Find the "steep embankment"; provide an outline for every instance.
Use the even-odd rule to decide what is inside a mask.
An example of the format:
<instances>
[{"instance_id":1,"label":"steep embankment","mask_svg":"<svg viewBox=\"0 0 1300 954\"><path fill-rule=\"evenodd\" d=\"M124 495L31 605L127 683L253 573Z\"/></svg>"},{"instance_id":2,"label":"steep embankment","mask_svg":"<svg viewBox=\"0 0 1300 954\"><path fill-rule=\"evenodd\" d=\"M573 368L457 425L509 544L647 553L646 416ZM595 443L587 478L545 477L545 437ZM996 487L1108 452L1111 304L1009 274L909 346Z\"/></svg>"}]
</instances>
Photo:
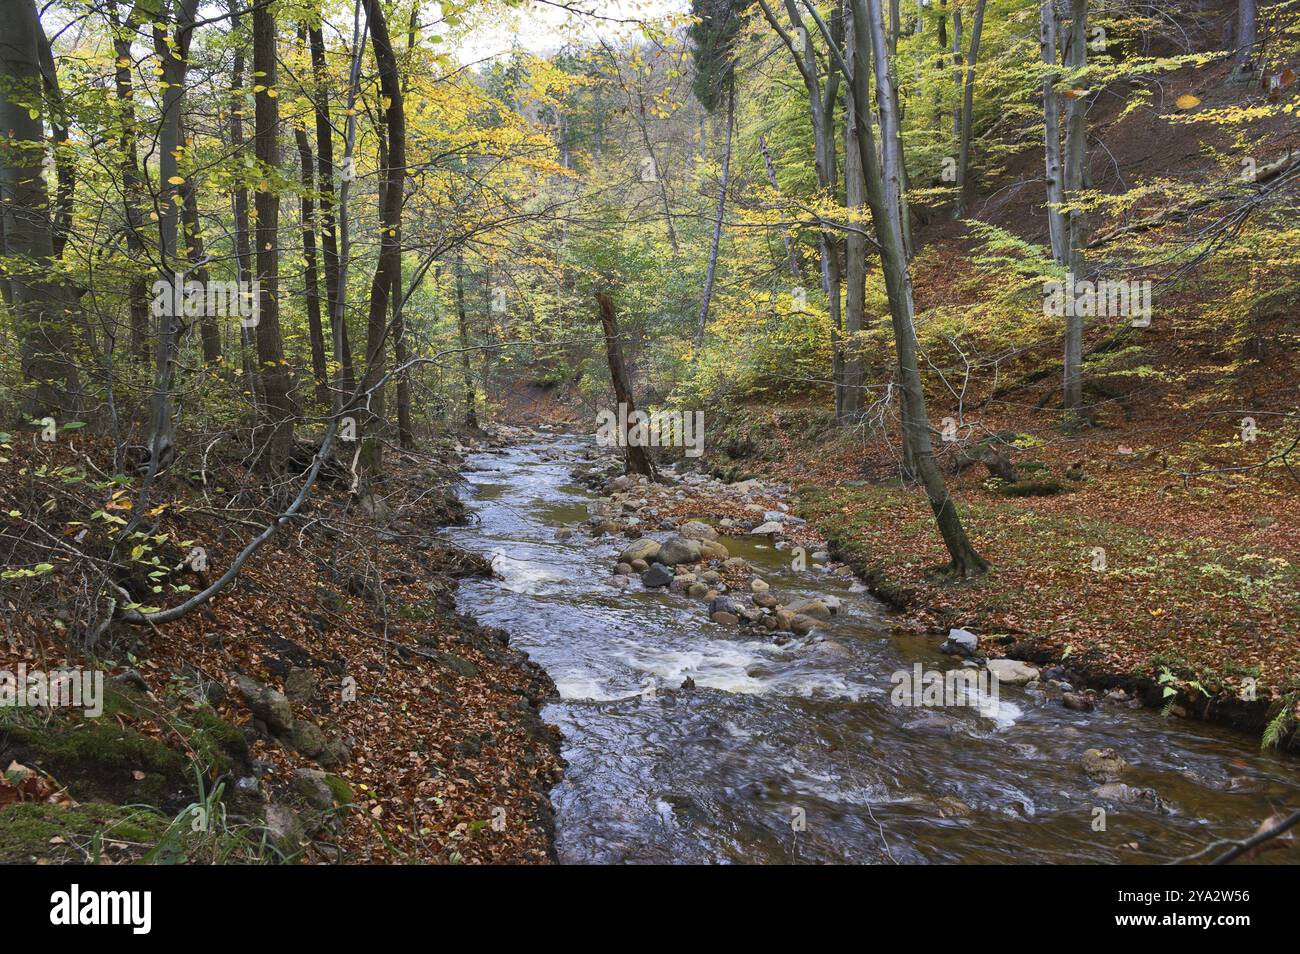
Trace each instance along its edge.
<instances>
[{"instance_id":1,"label":"steep embankment","mask_svg":"<svg viewBox=\"0 0 1300 954\"><path fill-rule=\"evenodd\" d=\"M218 447L197 471L171 473L159 484L137 533L114 553L111 542L131 513L133 484L113 475L105 442L65 433L53 444L23 433L10 441L0 494L5 526L3 563L33 569L5 581L7 637L0 668L51 671L64 664L106 672L104 713L96 718L69 708L0 708L0 758L10 769L0 788L0 860L270 861L545 862L554 858L548 788L560 775L557 739L537 714L540 701L555 691L547 675L507 645L507 636L454 614L457 578L492 571L483 559L439 542L437 528L464 515L452 489L458 459L450 443L419 454L391 455L385 479L362 508L347 491L347 480L323 481L300 518L280 532L212 603L156 630L115 627L91 647L84 644L88 625L108 610L103 575L142 602L170 605L214 577L267 519L262 485ZM205 550L206 568L192 570L188 556L197 545Z\"/></svg>"}]
</instances>

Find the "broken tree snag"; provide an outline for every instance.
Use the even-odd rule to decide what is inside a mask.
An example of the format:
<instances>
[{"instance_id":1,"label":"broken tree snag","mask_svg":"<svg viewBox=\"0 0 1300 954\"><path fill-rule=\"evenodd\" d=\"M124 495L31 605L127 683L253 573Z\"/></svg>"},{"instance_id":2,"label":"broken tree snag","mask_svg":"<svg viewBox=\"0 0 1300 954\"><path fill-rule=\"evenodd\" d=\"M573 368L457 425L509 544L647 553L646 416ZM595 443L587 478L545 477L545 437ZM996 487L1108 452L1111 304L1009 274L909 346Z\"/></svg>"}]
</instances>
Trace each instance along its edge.
<instances>
[{"instance_id":1,"label":"broken tree snag","mask_svg":"<svg viewBox=\"0 0 1300 954\"><path fill-rule=\"evenodd\" d=\"M616 401L626 408L626 416L615 411L617 417L623 420L632 419L635 406L631 386L618 336L614 306L609 296L603 293L597 293L596 297L599 307L607 354ZM628 434L619 434L619 442L625 447L625 473L645 476L652 480L656 479L653 464L645 447L627 440Z\"/></svg>"}]
</instances>

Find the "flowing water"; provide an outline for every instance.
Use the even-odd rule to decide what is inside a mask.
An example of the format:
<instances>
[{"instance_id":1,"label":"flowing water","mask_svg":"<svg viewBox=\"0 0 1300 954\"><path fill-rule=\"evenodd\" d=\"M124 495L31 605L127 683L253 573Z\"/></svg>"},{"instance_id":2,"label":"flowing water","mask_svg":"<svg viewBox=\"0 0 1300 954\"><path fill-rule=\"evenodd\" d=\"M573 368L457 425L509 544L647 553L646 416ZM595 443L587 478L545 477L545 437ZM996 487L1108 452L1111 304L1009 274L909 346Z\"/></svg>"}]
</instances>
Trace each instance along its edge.
<instances>
[{"instance_id":1,"label":"flowing water","mask_svg":"<svg viewBox=\"0 0 1300 954\"><path fill-rule=\"evenodd\" d=\"M840 597L845 609L809 637L780 647L707 620L703 603L681 594L616 586L611 571L625 538L590 539L582 529L561 543L555 531L585 521L593 494L572 482L569 470L591 453L590 443L566 437L469 457L464 496L476 519L449 534L460 544L492 556L498 578L462 583L459 609L512 634L512 642L548 671L561 695L543 714L562 729L567 772L553 792L559 859L567 863L764 862L1158 862L1190 854L1219 837L1243 837L1271 812L1300 804L1300 781L1292 758L1258 754L1253 740L1211 727L1109 704L1092 713L1073 712L1019 688L1001 686L998 705L914 708L891 705L891 674L915 666L943 670L959 665L937 651L937 638L897 631L883 605L827 573L791 572L779 552L743 539L722 538L732 553L749 559L784 602L825 593ZM1167 806L1105 802L1079 765L1084 750L1113 747L1134 766L1123 782L1156 791ZM676 691L687 676L696 682L694 691ZM1264 857L1284 862L1295 850Z\"/></svg>"}]
</instances>

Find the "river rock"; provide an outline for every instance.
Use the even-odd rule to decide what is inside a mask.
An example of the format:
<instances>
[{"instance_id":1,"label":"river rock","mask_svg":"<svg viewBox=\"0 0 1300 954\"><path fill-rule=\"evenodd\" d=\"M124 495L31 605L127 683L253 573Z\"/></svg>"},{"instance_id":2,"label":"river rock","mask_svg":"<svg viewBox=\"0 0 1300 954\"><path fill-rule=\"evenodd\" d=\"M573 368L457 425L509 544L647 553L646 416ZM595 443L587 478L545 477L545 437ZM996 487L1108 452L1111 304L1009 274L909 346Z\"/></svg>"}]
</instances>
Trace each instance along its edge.
<instances>
[{"instance_id":1,"label":"river rock","mask_svg":"<svg viewBox=\"0 0 1300 954\"><path fill-rule=\"evenodd\" d=\"M779 605L779 600L767 590L753 593L752 602L758 607L773 609Z\"/></svg>"},{"instance_id":2,"label":"river rock","mask_svg":"<svg viewBox=\"0 0 1300 954\"><path fill-rule=\"evenodd\" d=\"M756 594L768 592L770 588L769 584L765 581L759 578L754 578L750 584L751 591Z\"/></svg>"},{"instance_id":3,"label":"river rock","mask_svg":"<svg viewBox=\"0 0 1300 954\"><path fill-rule=\"evenodd\" d=\"M708 560L717 560L724 561L730 558L730 554L726 547L722 544L715 541L703 540L699 542L702 558Z\"/></svg>"},{"instance_id":4,"label":"river rock","mask_svg":"<svg viewBox=\"0 0 1300 954\"><path fill-rule=\"evenodd\" d=\"M948 655L971 656L977 649L979 640L977 635L964 629L954 628L949 631L947 638L940 647L940 651Z\"/></svg>"},{"instance_id":5,"label":"river rock","mask_svg":"<svg viewBox=\"0 0 1300 954\"><path fill-rule=\"evenodd\" d=\"M678 533L687 540L706 541L716 541L718 537L717 531L707 524L701 521L688 521L680 526Z\"/></svg>"},{"instance_id":6,"label":"river rock","mask_svg":"<svg viewBox=\"0 0 1300 954\"><path fill-rule=\"evenodd\" d=\"M637 540L624 549L619 557L619 562L633 564L635 560L652 561L660 551L661 545L658 541L648 538L642 538Z\"/></svg>"},{"instance_id":7,"label":"river rock","mask_svg":"<svg viewBox=\"0 0 1300 954\"><path fill-rule=\"evenodd\" d=\"M686 593L693 598L703 598L709 592L709 588L707 584L703 582L698 581L690 584Z\"/></svg>"},{"instance_id":8,"label":"river rock","mask_svg":"<svg viewBox=\"0 0 1300 954\"><path fill-rule=\"evenodd\" d=\"M636 559L631 561L630 565L634 573L644 573L649 567L649 563L643 559Z\"/></svg>"},{"instance_id":9,"label":"river rock","mask_svg":"<svg viewBox=\"0 0 1300 954\"><path fill-rule=\"evenodd\" d=\"M749 571L749 565L747 561L740 557L732 557L723 562L723 570L734 570Z\"/></svg>"},{"instance_id":10,"label":"river rock","mask_svg":"<svg viewBox=\"0 0 1300 954\"><path fill-rule=\"evenodd\" d=\"M668 566L674 566L684 563L693 563L699 561L701 557L701 549L698 541L688 540L680 536L673 536L661 545L653 558L655 562Z\"/></svg>"},{"instance_id":11,"label":"river rock","mask_svg":"<svg viewBox=\"0 0 1300 954\"><path fill-rule=\"evenodd\" d=\"M799 614L792 617L790 624L790 630L797 635L805 635L811 632L815 628L816 620L810 616Z\"/></svg>"},{"instance_id":12,"label":"river rock","mask_svg":"<svg viewBox=\"0 0 1300 954\"><path fill-rule=\"evenodd\" d=\"M793 619L793 614L783 608L777 608L773 614L776 621L776 627L778 631L785 632L790 632Z\"/></svg>"},{"instance_id":13,"label":"river rock","mask_svg":"<svg viewBox=\"0 0 1300 954\"><path fill-rule=\"evenodd\" d=\"M709 616L714 622L727 625L737 625L739 622L739 616L726 612L713 612Z\"/></svg>"},{"instance_id":14,"label":"river rock","mask_svg":"<svg viewBox=\"0 0 1300 954\"><path fill-rule=\"evenodd\" d=\"M641 579L644 586L650 588L668 586L673 582L674 576L666 566L656 563L643 573Z\"/></svg>"},{"instance_id":15,"label":"river rock","mask_svg":"<svg viewBox=\"0 0 1300 954\"><path fill-rule=\"evenodd\" d=\"M710 584L716 584L720 582L722 578L720 573L715 570L708 570L700 575L700 579L704 582Z\"/></svg>"},{"instance_id":16,"label":"river rock","mask_svg":"<svg viewBox=\"0 0 1300 954\"><path fill-rule=\"evenodd\" d=\"M1129 769L1129 763L1112 748L1099 749L1091 748L1083 753L1081 764L1086 774L1095 781L1108 782L1118 780L1124 772Z\"/></svg>"},{"instance_id":17,"label":"river rock","mask_svg":"<svg viewBox=\"0 0 1300 954\"><path fill-rule=\"evenodd\" d=\"M1095 707L1095 703L1092 697L1085 693L1073 692L1064 692L1061 700L1063 707L1076 711L1085 712L1092 711Z\"/></svg>"},{"instance_id":18,"label":"river rock","mask_svg":"<svg viewBox=\"0 0 1300 954\"><path fill-rule=\"evenodd\" d=\"M750 535L768 535L781 533L785 530L782 524L774 521L769 521L761 524L750 531Z\"/></svg>"},{"instance_id":19,"label":"river rock","mask_svg":"<svg viewBox=\"0 0 1300 954\"><path fill-rule=\"evenodd\" d=\"M1023 685L1039 678L1039 673L1037 669L1017 660L1007 659L990 659L987 664L988 669L998 677L999 683L1009 685Z\"/></svg>"},{"instance_id":20,"label":"river rock","mask_svg":"<svg viewBox=\"0 0 1300 954\"><path fill-rule=\"evenodd\" d=\"M709 606L709 611L711 615L720 612L739 617L741 614L741 604L733 598L728 596L719 596L710 601Z\"/></svg>"},{"instance_id":21,"label":"river rock","mask_svg":"<svg viewBox=\"0 0 1300 954\"><path fill-rule=\"evenodd\" d=\"M629 575L634 571L630 563L624 562L620 562L616 565L615 572L616 575Z\"/></svg>"},{"instance_id":22,"label":"river rock","mask_svg":"<svg viewBox=\"0 0 1300 954\"><path fill-rule=\"evenodd\" d=\"M800 602L787 608L793 613L819 620L828 620L832 614L829 607L819 599L813 599Z\"/></svg>"},{"instance_id":23,"label":"river rock","mask_svg":"<svg viewBox=\"0 0 1300 954\"><path fill-rule=\"evenodd\" d=\"M1098 786L1092 793L1096 797L1107 800L1129 804L1140 803L1145 803L1162 812L1168 812L1169 808L1167 804L1154 789L1137 787L1118 782L1113 782Z\"/></svg>"},{"instance_id":24,"label":"river rock","mask_svg":"<svg viewBox=\"0 0 1300 954\"><path fill-rule=\"evenodd\" d=\"M813 651L819 655L831 658L847 658L851 655L847 647L837 641L826 639L818 642L813 646Z\"/></svg>"}]
</instances>

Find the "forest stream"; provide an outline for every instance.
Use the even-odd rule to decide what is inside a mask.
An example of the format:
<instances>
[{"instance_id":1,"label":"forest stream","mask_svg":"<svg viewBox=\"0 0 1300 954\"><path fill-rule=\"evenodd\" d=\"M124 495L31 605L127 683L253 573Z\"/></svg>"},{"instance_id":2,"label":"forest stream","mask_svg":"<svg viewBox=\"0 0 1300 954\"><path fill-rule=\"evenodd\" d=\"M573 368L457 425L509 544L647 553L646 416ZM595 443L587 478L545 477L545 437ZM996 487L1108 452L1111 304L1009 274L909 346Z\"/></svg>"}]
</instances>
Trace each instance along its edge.
<instances>
[{"instance_id":1,"label":"forest stream","mask_svg":"<svg viewBox=\"0 0 1300 954\"><path fill-rule=\"evenodd\" d=\"M560 693L542 714L562 730L566 773L553 792L558 857L564 863L973 862L1155 863L1190 855L1220 837L1242 837L1279 805L1294 804L1300 784L1289 758L1258 753L1255 741L1212 726L1119 706L1077 713L1020 688L1001 686L997 705L924 709L891 705L891 674L915 666L945 671L959 662L938 652L938 638L899 630L883 605L830 574L793 573L780 553L752 537L722 538L731 553L746 558L784 596L836 595L844 608L810 636L777 646L708 620L698 600L664 590L618 587L610 576L623 537L557 539L557 529L584 521L595 496L570 477L574 465L595 455L591 442L566 436L469 456L464 493L473 521L449 533L458 543L491 556L497 577L462 583L458 609L509 633L513 644L546 669ZM1095 795L1099 783L1080 767L1085 750L1112 748L1131 764L1118 798ZM817 639L833 635L835 652Z\"/></svg>"}]
</instances>

